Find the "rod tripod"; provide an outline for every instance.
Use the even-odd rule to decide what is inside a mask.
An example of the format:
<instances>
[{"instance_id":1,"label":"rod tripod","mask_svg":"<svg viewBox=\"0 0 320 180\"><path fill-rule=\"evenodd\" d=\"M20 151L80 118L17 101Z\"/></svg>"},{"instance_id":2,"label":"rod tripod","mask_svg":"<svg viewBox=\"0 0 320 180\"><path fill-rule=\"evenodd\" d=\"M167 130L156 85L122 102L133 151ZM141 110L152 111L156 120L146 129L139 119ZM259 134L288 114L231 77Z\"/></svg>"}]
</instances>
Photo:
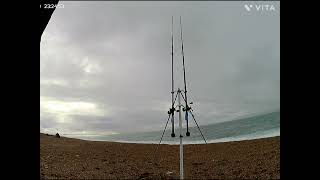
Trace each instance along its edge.
<instances>
[{"instance_id":1,"label":"rod tripod","mask_svg":"<svg viewBox=\"0 0 320 180\"><path fill-rule=\"evenodd\" d=\"M159 145L160 145L167 127L170 117L171 119L172 129L171 133L171 137L175 137L174 118L175 111L176 112L178 112L179 118L179 128L180 150L180 179L184 179L183 164L183 149L182 116L182 111L186 112L185 113L186 126L187 133L186 131L186 136L190 136L189 127L189 113L191 114L192 118L197 126L205 143L207 144L207 142L192 112L193 110L190 106L192 102L188 104L187 94L186 77L185 65L184 50L182 34L182 30L181 15L180 18L180 23L181 41L181 45L182 61L183 65L184 85L184 90L181 90L179 87L178 90L174 91L173 65L173 16L172 19L172 31L171 36L172 34L171 40L172 44L171 51L171 58L172 64L171 62L172 68L171 66L172 80L172 87L171 91L172 99L172 103L171 107L168 112L168 118L163 132L160 140ZM178 97L178 104L176 107L175 104L176 100ZM181 104L181 98L184 102L185 106Z\"/></svg>"}]
</instances>

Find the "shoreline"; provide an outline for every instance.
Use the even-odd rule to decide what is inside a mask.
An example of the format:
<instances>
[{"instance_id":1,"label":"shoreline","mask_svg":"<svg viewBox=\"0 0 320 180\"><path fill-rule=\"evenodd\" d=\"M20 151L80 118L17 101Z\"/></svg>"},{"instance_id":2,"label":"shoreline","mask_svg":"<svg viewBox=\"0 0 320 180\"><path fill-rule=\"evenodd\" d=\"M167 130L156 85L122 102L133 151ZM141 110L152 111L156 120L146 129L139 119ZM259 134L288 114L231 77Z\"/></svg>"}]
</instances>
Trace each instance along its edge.
<instances>
[{"instance_id":1,"label":"shoreline","mask_svg":"<svg viewBox=\"0 0 320 180\"><path fill-rule=\"evenodd\" d=\"M276 137L280 136L280 129L279 132L274 132L274 129L272 129L271 132L272 133L264 132L264 134L259 134L255 133L236 136L227 137L214 139L205 139L207 140L207 144L217 143L226 142L235 142L247 140L254 140L259 139ZM150 140L146 141L138 140L120 140L122 139L115 140L101 139L99 135L95 136L99 138L87 138L92 136L80 135L81 136L77 135L76 136L72 135L66 135L68 136L60 135L63 137L89 141L98 142L115 142L124 143L145 144L152 144L154 145L159 143L159 141ZM184 141L183 143L184 145L191 144L205 144L205 143L203 139L199 140L195 140L185 139L184 137ZM171 140L169 141L163 140L161 144L176 145L180 144L179 139L175 139L177 140ZM39 133L42 134L46 134L44 133ZM51 135L49 136L53 136L55 135Z\"/></svg>"},{"instance_id":2,"label":"shoreline","mask_svg":"<svg viewBox=\"0 0 320 180\"><path fill-rule=\"evenodd\" d=\"M123 143L119 142L101 141L90 141L64 137L58 138L40 133L40 178L45 179L55 178L62 179L82 179L86 178L93 179L179 179L179 146L164 144L159 145L153 144ZM256 178L263 179L280 179L280 136L259 139L227 142L223 142L204 144L184 144L184 158L185 179L250 179Z\"/></svg>"},{"instance_id":3,"label":"shoreline","mask_svg":"<svg viewBox=\"0 0 320 180\"><path fill-rule=\"evenodd\" d=\"M102 140L84 139L73 137L60 136L66 138L67 138L80 140L92 142L101 142L114 143L133 144L141 144L152 145L156 145L160 142L152 141L136 141L118 140L112 141L106 140ZM231 140L232 141L226 140L220 140L222 139L226 139L228 138L215 139L211 140L207 140L207 144L225 143L230 142L237 142L254 140L265 139L269 138L280 137L279 135L277 135L273 136L256 137L245 139L246 138L241 139ZM184 145L197 145L204 144L206 143L202 140L192 141L185 141L184 139L183 144ZM177 140L173 143L171 143L167 141L162 141L161 144L170 145L179 145L180 142Z\"/></svg>"}]
</instances>

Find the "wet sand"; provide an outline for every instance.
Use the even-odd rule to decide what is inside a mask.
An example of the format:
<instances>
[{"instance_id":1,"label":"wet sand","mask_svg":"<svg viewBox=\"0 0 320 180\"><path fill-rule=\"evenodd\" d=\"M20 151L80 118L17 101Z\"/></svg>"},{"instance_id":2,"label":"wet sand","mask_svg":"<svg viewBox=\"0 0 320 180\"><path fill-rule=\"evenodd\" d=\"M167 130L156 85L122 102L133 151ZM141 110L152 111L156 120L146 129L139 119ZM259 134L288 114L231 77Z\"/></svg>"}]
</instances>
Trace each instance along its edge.
<instances>
[{"instance_id":1,"label":"wet sand","mask_svg":"<svg viewBox=\"0 0 320 180\"><path fill-rule=\"evenodd\" d=\"M61 137L49 136L40 133L40 175L41 179L179 179L179 145L163 145L120 143L112 142L90 141ZM280 179L280 137L271 137L262 139L220 143L191 145L184 145L184 171L185 179Z\"/></svg>"}]
</instances>

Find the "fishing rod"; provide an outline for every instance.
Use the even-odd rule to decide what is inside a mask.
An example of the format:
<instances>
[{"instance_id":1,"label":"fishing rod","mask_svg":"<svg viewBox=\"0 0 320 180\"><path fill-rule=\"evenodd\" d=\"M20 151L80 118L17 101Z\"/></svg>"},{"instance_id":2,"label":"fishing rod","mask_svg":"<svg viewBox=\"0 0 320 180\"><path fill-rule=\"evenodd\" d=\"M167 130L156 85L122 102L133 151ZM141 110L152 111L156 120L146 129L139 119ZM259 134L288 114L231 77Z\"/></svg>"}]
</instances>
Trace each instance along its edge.
<instances>
[{"instance_id":1,"label":"fishing rod","mask_svg":"<svg viewBox=\"0 0 320 180\"><path fill-rule=\"evenodd\" d=\"M183 39L182 30L182 24L181 15L180 17L180 23L181 45L181 49L183 65L184 81L184 86L185 102L185 108L183 108L183 111L185 111L185 117L187 129L186 136L190 136L188 120L188 111L190 110L190 106L189 108L187 98L187 93L186 76L185 64L184 49Z\"/></svg>"},{"instance_id":2,"label":"fishing rod","mask_svg":"<svg viewBox=\"0 0 320 180\"><path fill-rule=\"evenodd\" d=\"M173 64L174 53L174 49L173 22L173 17L172 15L172 20L171 41L171 71L172 79L171 77L172 83L172 87L171 91L172 97L172 103L171 108L169 108L167 121L161 137L156 149L155 152L154 157L155 155L156 157L159 146L161 143L167 127L169 119L171 118L172 128L171 137L175 137L174 128L174 114L175 110L178 114L179 124L179 132L180 148L179 146L180 152L180 179L184 179L183 150L183 145L182 124L182 111L185 111L185 117L187 128L186 136L190 136L188 121L188 113L191 113L191 115L197 126L206 144L207 142L197 122L196 121L191 108L188 104L187 97L186 73L185 67L184 48L182 30L182 24L181 15L180 18L181 43L182 61L183 65L184 81L184 91L179 88L175 92L174 87ZM177 110L175 107L175 102L178 97L178 101ZM181 104L181 100L184 100L185 104L185 106ZM175 93L176 93L175 99L174 97Z\"/></svg>"},{"instance_id":3,"label":"fishing rod","mask_svg":"<svg viewBox=\"0 0 320 180\"><path fill-rule=\"evenodd\" d=\"M172 23L171 40L171 57L172 61L171 65L172 65L171 71L172 77L172 92L171 90L172 98L172 105L170 111L168 113L172 115L171 117L172 129L171 137L175 137L174 128L174 110L175 112L174 103L174 86L173 69L173 55L174 51L173 48L174 50L173 33L173 15L172 17Z\"/></svg>"}]
</instances>

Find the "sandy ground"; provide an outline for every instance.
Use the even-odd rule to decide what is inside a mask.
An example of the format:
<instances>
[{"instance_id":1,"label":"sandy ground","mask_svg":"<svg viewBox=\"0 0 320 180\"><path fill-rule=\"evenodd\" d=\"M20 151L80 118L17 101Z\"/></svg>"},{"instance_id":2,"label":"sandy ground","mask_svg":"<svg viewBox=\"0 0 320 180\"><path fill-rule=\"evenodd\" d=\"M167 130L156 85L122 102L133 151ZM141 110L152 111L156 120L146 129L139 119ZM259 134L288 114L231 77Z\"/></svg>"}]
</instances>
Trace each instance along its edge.
<instances>
[{"instance_id":1,"label":"sandy ground","mask_svg":"<svg viewBox=\"0 0 320 180\"><path fill-rule=\"evenodd\" d=\"M40 175L41 179L179 179L179 145L162 145L140 144L105 142L88 141L62 137L49 136L40 133ZM235 142L217 143L212 144L184 145L184 169L185 179L280 179L280 137L268 138Z\"/></svg>"}]
</instances>

